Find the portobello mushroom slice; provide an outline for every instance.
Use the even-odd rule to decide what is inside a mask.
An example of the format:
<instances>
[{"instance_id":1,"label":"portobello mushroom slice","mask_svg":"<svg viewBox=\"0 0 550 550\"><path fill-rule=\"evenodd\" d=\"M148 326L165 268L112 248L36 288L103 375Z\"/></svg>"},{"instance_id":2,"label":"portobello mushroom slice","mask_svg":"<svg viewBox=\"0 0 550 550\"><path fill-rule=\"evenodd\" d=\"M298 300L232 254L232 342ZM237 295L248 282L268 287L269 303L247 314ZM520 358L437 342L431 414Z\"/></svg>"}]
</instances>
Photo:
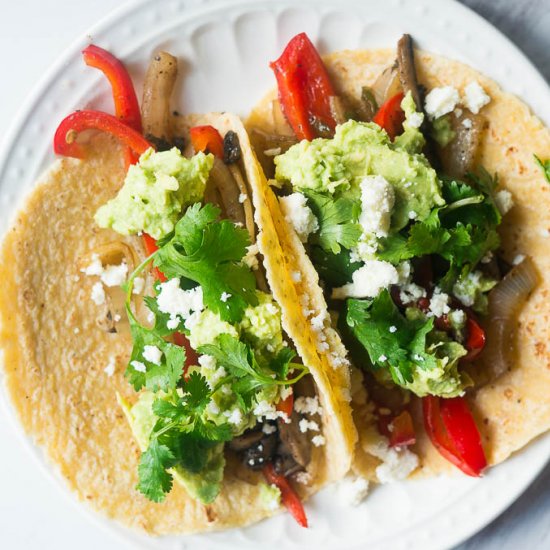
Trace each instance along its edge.
<instances>
[{"instance_id":1,"label":"portobello mushroom slice","mask_svg":"<svg viewBox=\"0 0 550 550\"><path fill-rule=\"evenodd\" d=\"M170 127L170 99L177 76L177 59L169 53L162 51L155 54L150 63L146 75L143 89L142 108L142 122L144 135L160 150L170 148L173 143Z\"/></svg>"},{"instance_id":2,"label":"portobello mushroom slice","mask_svg":"<svg viewBox=\"0 0 550 550\"><path fill-rule=\"evenodd\" d=\"M458 117L455 112L450 114L450 122L454 137L447 146L441 149L440 155L444 172L452 177L462 178L474 168L477 154L485 126L485 120L483 116L472 113L468 109L463 109Z\"/></svg>"},{"instance_id":3,"label":"portobello mushroom slice","mask_svg":"<svg viewBox=\"0 0 550 550\"><path fill-rule=\"evenodd\" d=\"M308 438L299 430L300 415L293 411L289 424L279 418L277 422L282 449L280 449L279 454L283 455L290 455L297 464L304 468L308 465L311 459L311 447Z\"/></svg>"},{"instance_id":4,"label":"portobello mushroom slice","mask_svg":"<svg viewBox=\"0 0 550 550\"><path fill-rule=\"evenodd\" d=\"M398 42L397 49L397 65L400 83L405 94L410 92L415 103L416 109L424 114L424 120L420 128L425 138L426 142L423 152L435 169L439 168L441 164L430 130L430 123L424 109L424 95L418 81L416 70L413 45L411 36L405 33Z\"/></svg>"}]
</instances>

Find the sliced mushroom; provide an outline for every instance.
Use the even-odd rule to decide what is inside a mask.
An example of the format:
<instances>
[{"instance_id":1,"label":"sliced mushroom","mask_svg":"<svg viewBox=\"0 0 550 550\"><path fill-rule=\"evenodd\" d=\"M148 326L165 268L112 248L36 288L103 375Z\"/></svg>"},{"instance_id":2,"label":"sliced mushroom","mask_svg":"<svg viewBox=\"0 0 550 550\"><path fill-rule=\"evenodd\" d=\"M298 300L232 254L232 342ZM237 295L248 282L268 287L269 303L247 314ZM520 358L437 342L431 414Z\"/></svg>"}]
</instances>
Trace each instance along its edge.
<instances>
[{"instance_id":1,"label":"sliced mushroom","mask_svg":"<svg viewBox=\"0 0 550 550\"><path fill-rule=\"evenodd\" d=\"M220 159L215 158L214 163L209 178L218 191L221 202L221 206L225 217L231 221L245 225L246 220L243 205L239 202L240 192L239 186L228 166L223 163Z\"/></svg>"},{"instance_id":2,"label":"sliced mushroom","mask_svg":"<svg viewBox=\"0 0 550 550\"><path fill-rule=\"evenodd\" d=\"M398 42L397 49L397 65L400 83L405 94L411 92L412 97L418 110L423 110L423 99L421 91L418 84L411 36L405 33Z\"/></svg>"},{"instance_id":3,"label":"sliced mushroom","mask_svg":"<svg viewBox=\"0 0 550 550\"><path fill-rule=\"evenodd\" d=\"M405 94L410 92L415 103L416 109L420 112L424 113L424 120L420 129L426 140L426 144L423 151L433 167L437 169L440 167L440 160L437 154L437 150L429 130L429 121L424 109L424 99L421 87L419 86L417 77L412 40L410 34L404 34L398 42L397 49L397 64L400 82Z\"/></svg>"},{"instance_id":4,"label":"sliced mushroom","mask_svg":"<svg viewBox=\"0 0 550 550\"><path fill-rule=\"evenodd\" d=\"M485 126L485 120L483 116L472 113L466 109L463 109L459 117L453 112L450 116L451 127L455 135L454 139L445 147L441 151L440 155L444 171L451 177L461 178L474 168L475 162L481 139Z\"/></svg>"},{"instance_id":5,"label":"sliced mushroom","mask_svg":"<svg viewBox=\"0 0 550 550\"><path fill-rule=\"evenodd\" d=\"M142 112L142 120L144 135L156 142L172 144L172 137L170 131L170 99L177 75L177 59L169 53L161 51L155 54L149 65L146 75L143 89Z\"/></svg>"},{"instance_id":6,"label":"sliced mushroom","mask_svg":"<svg viewBox=\"0 0 550 550\"><path fill-rule=\"evenodd\" d=\"M278 420L279 435L281 443L296 462L302 467L306 467L310 461L311 457L311 447L307 437L306 438L299 428L300 416L294 411L291 417L291 421L288 423L281 419Z\"/></svg>"},{"instance_id":7,"label":"sliced mushroom","mask_svg":"<svg viewBox=\"0 0 550 550\"><path fill-rule=\"evenodd\" d=\"M239 452L246 450L248 448L253 446L259 442L265 435L260 429L254 428L246 431L241 435L232 439L228 445L232 450Z\"/></svg>"}]
</instances>

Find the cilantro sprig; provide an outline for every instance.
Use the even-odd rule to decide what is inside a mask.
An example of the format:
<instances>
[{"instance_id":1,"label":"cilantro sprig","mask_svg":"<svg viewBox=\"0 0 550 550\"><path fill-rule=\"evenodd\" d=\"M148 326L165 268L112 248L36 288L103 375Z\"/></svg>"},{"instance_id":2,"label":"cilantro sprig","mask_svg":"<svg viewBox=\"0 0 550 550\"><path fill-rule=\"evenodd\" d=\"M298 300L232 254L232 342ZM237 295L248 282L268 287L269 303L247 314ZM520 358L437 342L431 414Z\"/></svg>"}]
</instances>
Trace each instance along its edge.
<instances>
[{"instance_id":1,"label":"cilantro sprig","mask_svg":"<svg viewBox=\"0 0 550 550\"><path fill-rule=\"evenodd\" d=\"M378 255L382 259L396 264L401 261L430 254L437 254L449 262L453 272L467 264L471 268L476 265L487 252L498 248L500 241L496 229L501 221L501 216L492 197L492 184L487 180L488 174L483 173L479 176L469 176L473 185L453 180L443 180L443 195L447 202L446 206L434 208L424 221L414 223L404 230L380 240Z\"/></svg>"},{"instance_id":2,"label":"cilantro sprig","mask_svg":"<svg viewBox=\"0 0 550 550\"><path fill-rule=\"evenodd\" d=\"M405 385L412 382L414 370L418 368L426 370L436 367L436 359L435 355L427 351L426 337L433 329L433 319L421 320L408 320L399 311L395 305L388 291L384 290L374 300L363 300L351 299L347 301L345 314L346 322L352 334L366 350L374 369L387 369L396 384Z\"/></svg>"},{"instance_id":3,"label":"cilantro sprig","mask_svg":"<svg viewBox=\"0 0 550 550\"><path fill-rule=\"evenodd\" d=\"M229 375L222 381L229 384L243 410L251 411L254 396L263 388L275 385L292 385L309 372L302 364L292 363L295 354L290 348L283 348L272 360L260 362L249 346L229 334L221 334L214 344L207 344L198 348L199 353L214 357L218 365L224 367ZM298 375L293 378L287 379L290 369L299 371Z\"/></svg>"},{"instance_id":4,"label":"cilantro sprig","mask_svg":"<svg viewBox=\"0 0 550 550\"><path fill-rule=\"evenodd\" d=\"M202 285L204 304L226 321L231 322L239 322L247 305L257 305L257 298L255 292L255 278L250 268L241 262L250 244L249 233L244 229L239 228L227 220L218 220L220 210L211 204L203 205L196 203L188 208L186 212L176 225L173 235L166 239L155 254L154 265L168 277L182 277Z\"/></svg>"},{"instance_id":5,"label":"cilantro sprig","mask_svg":"<svg viewBox=\"0 0 550 550\"><path fill-rule=\"evenodd\" d=\"M157 420L150 437L148 448L142 453L138 469L139 481L137 487L148 499L161 503L172 487L173 481L172 468L180 467L193 474L198 474L207 467L213 449L233 437L229 424L218 425L211 421L205 420L202 414L212 395L212 391L206 379L200 373L194 372L183 382L180 394L174 391L155 400L152 407ZM215 498L220 490L219 485L214 490L210 489L208 500Z\"/></svg>"}]
</instances>

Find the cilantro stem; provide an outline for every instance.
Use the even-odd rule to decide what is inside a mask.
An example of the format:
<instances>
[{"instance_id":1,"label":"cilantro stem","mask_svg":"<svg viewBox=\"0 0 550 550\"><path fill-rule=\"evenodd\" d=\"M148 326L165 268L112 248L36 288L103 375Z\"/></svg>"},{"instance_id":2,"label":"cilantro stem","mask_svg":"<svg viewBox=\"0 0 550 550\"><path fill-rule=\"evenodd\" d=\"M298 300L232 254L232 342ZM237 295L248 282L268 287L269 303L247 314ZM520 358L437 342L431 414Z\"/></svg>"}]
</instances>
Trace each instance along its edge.
<instances>
[{"instance_id":1,"label":"cilantro stem","mask_svg":"<svg viewBox=\"0 0 550 550\"><path fill-rule=\"evenodd\" d=\"M152 262L158 251L156 251L149 256L138 265L131 274L128 280L122 287L126 293L125 303L125 307L128 317L132 319L135 323L145 328L141 323L139 323L131 309L131 303L134 281L139 274L146 268L148 264Z\"/></svg>"},{"instance_id":2,"label":"cilantro stem","mask_svg":"<svg viewBox=\"0 0 550 550\"><path fill-rule=\"evenodd\" d=\"M452 203L448 205L442 210L442 215L456 209L469 205L478 204L484 201L484 195L476 195L478 196L464 198Z\"/></svg>"}]
</instances>

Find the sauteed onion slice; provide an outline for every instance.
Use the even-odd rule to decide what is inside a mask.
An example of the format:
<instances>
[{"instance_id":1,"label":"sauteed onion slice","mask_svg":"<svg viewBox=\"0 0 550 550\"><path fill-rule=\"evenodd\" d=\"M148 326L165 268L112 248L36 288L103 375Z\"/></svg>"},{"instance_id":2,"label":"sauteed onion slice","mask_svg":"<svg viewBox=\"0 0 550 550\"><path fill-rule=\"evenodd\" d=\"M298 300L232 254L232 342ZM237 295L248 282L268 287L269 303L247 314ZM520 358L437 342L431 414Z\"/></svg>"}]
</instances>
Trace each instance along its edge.
<instances>
[{"instance_id":1,"label":"sauteed onion slice","mask_svg":"<svg viewBox=\"0 0 550 550\"><path fill-rule=\"evenodd\" d=\"M513 267L511 271L507 274L491 292L489 296L489 315L490 323L487 336L487 345L481 357L492 358L489 367L492 381L511 368L514 351L514 339L513 334L519 311L538 282L538 276L532 258L526 257L521 263Z\"/></svg>"}]
</instances>

